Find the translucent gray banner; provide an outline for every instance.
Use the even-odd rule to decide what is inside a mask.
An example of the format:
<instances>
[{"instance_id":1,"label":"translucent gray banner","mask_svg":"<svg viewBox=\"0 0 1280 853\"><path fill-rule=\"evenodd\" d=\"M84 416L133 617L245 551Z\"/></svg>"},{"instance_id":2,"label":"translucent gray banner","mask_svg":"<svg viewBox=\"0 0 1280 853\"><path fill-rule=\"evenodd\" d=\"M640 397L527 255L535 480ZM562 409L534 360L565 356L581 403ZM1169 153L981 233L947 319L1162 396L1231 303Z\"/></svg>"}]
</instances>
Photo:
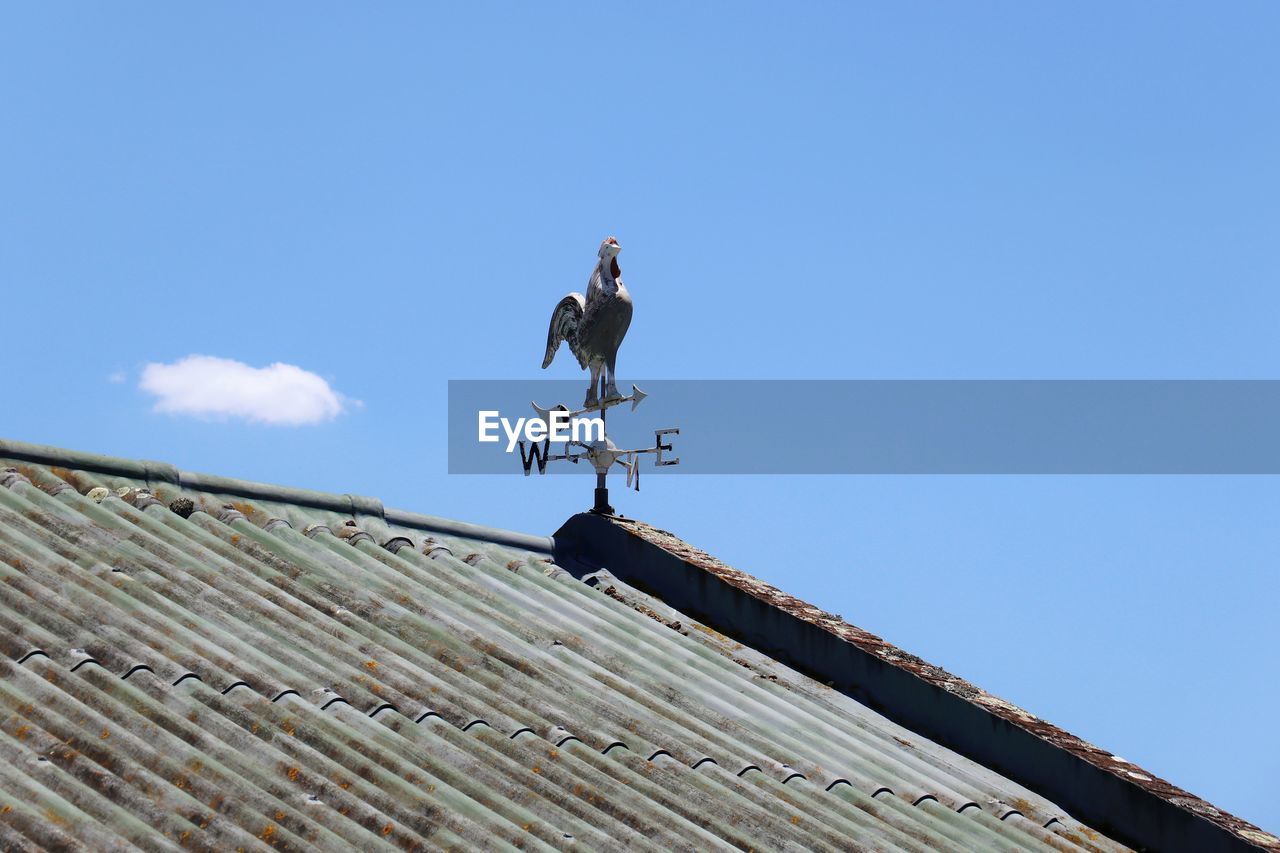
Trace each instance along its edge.
<instances>
[{"instance_id":1,"label":"translucent gray banner","mask_svg":"<svg viewBox=\"0 0 1280 853\"><path fill-rule=\"evenodd\" d=\"M983 381L635 380L647 395L634 412L627 403L607 411L608 437L622 449L652 448L656 429L679 427L680 433L664 435L680 465L654 469L646 460L644 473L691 474L1280 474L1280 380L1155 380ZM494 412L514 427L519 418L536 417L531 401L546 409L562 402L572 409L582 408L585 381L459 380L449 382L448 472L466 474L525 473L518 447L507 453L508 433L488 416L496 442L478 441L480 412ZM583 473L583 464L549 462L546 473Z\"/></svg>"}]
</instances>

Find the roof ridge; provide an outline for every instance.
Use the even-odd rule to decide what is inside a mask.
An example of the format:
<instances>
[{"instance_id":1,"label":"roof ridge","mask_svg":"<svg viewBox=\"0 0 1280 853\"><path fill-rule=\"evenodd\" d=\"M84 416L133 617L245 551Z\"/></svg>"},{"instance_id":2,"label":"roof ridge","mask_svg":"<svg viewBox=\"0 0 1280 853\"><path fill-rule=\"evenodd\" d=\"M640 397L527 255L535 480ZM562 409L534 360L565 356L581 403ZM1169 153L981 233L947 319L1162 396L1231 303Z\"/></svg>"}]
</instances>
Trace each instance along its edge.
<instances>
[{"instance_id":1,"label":"roof ridge","mask_svg":"<svg viewBox=\"0 0 1280 853\"><path fill-rule=\"evenodd\" d=\"M353 516L375 517L391 525L478 540L550 554L555 546L552 538L403 510L385 508L381 500L375 497L325 492L181 470L171 463L118 457L0 438L0 458L11 459L142 480L153 489L155 484L166 484L190 491L223 494L260 500L269 500L344 513Z\"/></svg>"}]
</instances>

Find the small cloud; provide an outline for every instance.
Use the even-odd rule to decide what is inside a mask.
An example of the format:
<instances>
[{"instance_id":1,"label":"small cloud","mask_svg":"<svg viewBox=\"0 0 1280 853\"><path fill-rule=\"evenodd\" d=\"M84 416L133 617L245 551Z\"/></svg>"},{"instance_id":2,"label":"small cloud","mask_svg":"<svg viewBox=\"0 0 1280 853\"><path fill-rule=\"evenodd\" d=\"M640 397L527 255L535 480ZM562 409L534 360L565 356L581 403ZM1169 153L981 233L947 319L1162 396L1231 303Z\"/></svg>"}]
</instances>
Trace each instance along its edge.
<instances>
[{"instance_id":1,"label":"small cloud","mask_svg":"<svg viewBox=\"0 0 1280 853\"><path fill-rule=\"evenodd\" d=\"M108 382L112 384L121 384L125 382L127 378L126 372L122 370L118 370L108 375Z\"/></svg>"},{"instance_id":2,"label":"small cloud","mask_svg":"<svg viewBox=\"0 0 1280 853\"><path fill-rule=\"evenodd\" d=\"M276 363L259 369L235 360L192 354L171 364L149 363L143 369L138 388L157 397L154 411L216 419L238 418L259 423L294 426L322 423L333 419L343 412L347 404L362 405L336 392L322 377L294 365Z\"/></svg>"}]
</instances>

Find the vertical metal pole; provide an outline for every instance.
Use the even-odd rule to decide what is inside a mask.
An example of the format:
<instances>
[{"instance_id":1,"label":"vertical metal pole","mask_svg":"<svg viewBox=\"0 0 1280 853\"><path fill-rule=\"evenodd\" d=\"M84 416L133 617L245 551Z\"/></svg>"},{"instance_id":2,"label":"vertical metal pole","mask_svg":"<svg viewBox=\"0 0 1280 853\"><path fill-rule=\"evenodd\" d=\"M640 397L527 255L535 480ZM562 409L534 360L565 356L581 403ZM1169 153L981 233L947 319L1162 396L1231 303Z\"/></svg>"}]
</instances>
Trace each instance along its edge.
<instances>
[{"instance_id":1,"label":"vertical metal pole","mask_svg":"<svg viewBox=\"0 0 1280 853\"><path fill-rule=\"evenodd\" d=\"M615 510L609 503L608 490L606 484L607 472L598 471L596 487L594 493L594 504L591 512L613 515ZM602 405L600 409L600 416L605 440L607 443L607 408Z\"/></svg>"},{"instance_id":2,"label":"vertical metal pole","mask_svg":"<svg viewBox=\"0 0 1280 853\"><path fill-rule=\"evenodd\" d=\"M597 473L597 483L594 493L594 505L592 511L596 513L613 515L615 510L609 505L608 489L605 486L605 481L606 475L603 473Z\"/></svg>"}]
</instances>

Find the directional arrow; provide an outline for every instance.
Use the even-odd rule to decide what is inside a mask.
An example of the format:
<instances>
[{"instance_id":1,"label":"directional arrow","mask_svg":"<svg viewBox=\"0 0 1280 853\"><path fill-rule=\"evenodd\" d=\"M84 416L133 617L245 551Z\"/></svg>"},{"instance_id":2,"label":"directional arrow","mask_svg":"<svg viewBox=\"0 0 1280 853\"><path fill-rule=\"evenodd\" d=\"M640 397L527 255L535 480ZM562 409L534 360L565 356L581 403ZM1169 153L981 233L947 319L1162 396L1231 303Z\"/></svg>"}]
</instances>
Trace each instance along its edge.
<instances>
[{"instance_id":1,"label":"directional arrow","mask_svg":"<svg viewBox=\"0 0 1280 853\"><path fill-rule=\"evenodd\" d=\"M560 404L548 409L540 407L536 402L531 402L531 405L540 420L541 420L549 426L551 422L550 416L553 411L560 411L569 412L568 408L564 405ZM576 414L571 412L569 416L571 418Z\"/></svg>"},{"instance_id":2,"label":"directional arrow","mask_svg":"<svg viewBox=\"0 0 1280 853\"><path fill-rule=\"evenodd\" d=\"M648 395L633 384L631 394L623 397L603 401L593 406L571 411L563 403L550 408L542 408L535 402L531 402L531 406L540 419L549 424L551 412L558 411L568 412L568 418L571 420L587 413L597 411L603 412L609 408L623 403L630 402L632 412Z\"/></svg>"}]
</instances>

